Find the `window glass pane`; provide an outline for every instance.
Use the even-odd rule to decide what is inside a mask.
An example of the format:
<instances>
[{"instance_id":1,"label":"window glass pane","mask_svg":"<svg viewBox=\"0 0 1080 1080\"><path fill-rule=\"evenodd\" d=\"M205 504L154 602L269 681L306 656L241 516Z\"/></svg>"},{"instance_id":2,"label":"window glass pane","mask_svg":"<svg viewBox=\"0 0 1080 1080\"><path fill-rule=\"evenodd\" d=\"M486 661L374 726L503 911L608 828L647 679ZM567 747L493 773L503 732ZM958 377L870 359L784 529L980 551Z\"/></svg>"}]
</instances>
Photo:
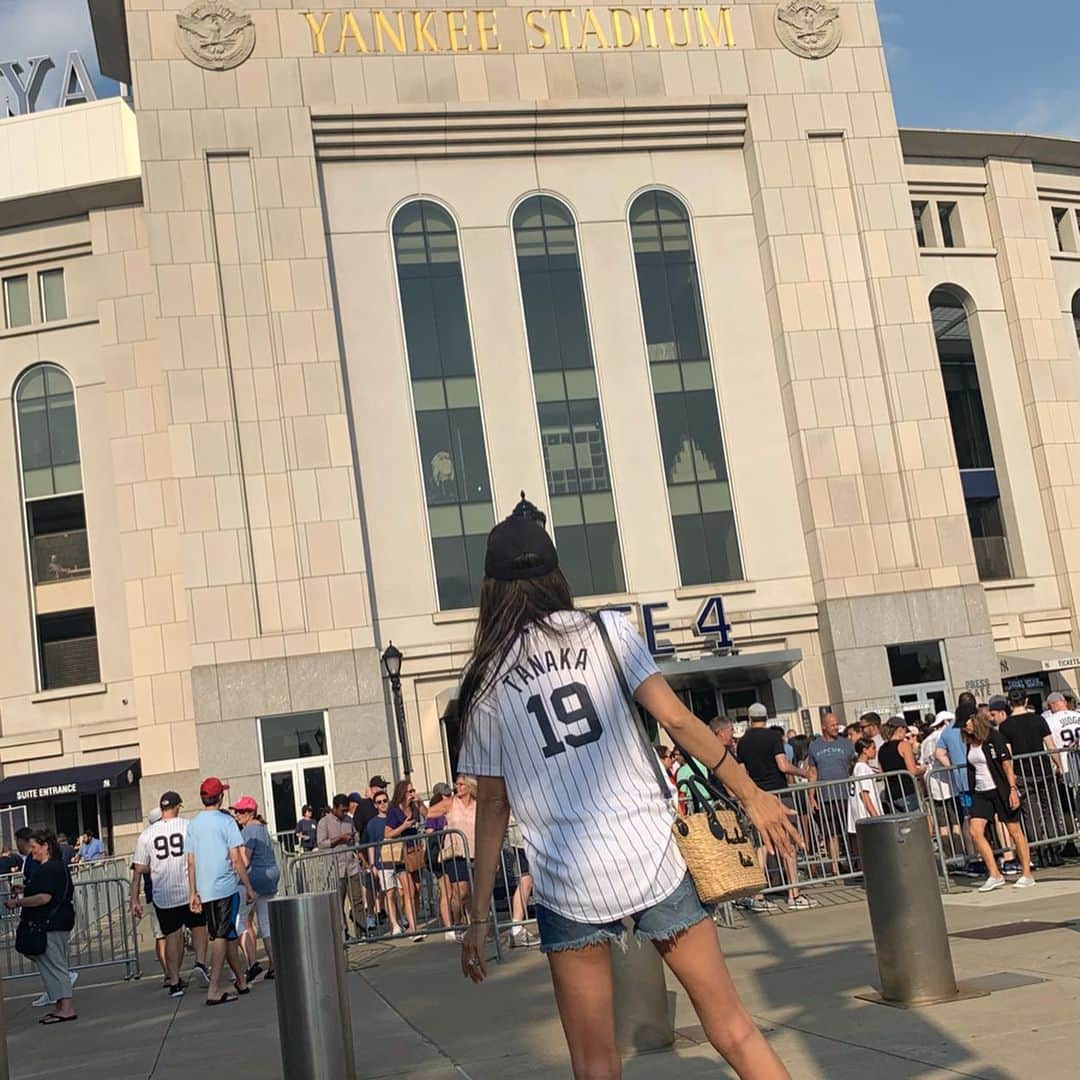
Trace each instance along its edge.
<instances>
[{"instance_id":1,"label":"window glass pane","mask_svg":"<svg viewBox=\"0 0 1080 1080\"><path fill-rule=\"evenodd\" d=\"M23 275L5 279L3 283L4 288L5 320L7 328L13 328L29 325L31 321L31 313L28 276Z\"/></svg>"},{"instance_id":2,"label":"window glass pane","mask_svg":"<svg viewBox=\"0 0 1080 1080\"><path fill-rule=\"evenodd\" d=\"M955 246L955 240L953 226L953 217L957 204L953 202L938 202L938 210L944 247L951 248Z\"/></svg>"},{"instance_id":3,"label":"window glass pane","mask_svg":"<svg viewBox=\"0 0 1080 1080\"><path fill-rule=\"evenodd\" d=\"M70 380L62 370L51 365L42 365L26 374L20 382L17 392L17 406L20 456L26 497L32 497L81 490L80 460L73 389Z\"/></svg>"},{"instance_id":4,"label":"window glass pane","mask_svg":"<svg viewBox=\"0 0 1080 1080\"><path fill-rule=\"evenodd\" d=\"M740 578L741 570L725 457L689 217L684 205L669 192L644 192L631 207L630 216L639 298L644 323L660 440L681 575L683 585Z\"/></svg>"},{"instance_id":5,"label":"window glass pane","mask_svg":"<svg viewBox=\"0 0 1080 1080\"><path fill-rule=\"evenodd\" d=\"M586 525L590 565L592 570L591 593L596 594L624 593L626 587L622 566L617 528L614 521Z\"/></svg>"},{"instance_id":6,"label":"window glass pane","mask_svg":"<svg viewBox=\"0 0 1080 1080\"><path fill-rule=\"evenodd\" d=\"M930 305L955 449L960 470L984 469L993 470L995 466L968 318L962 299L948 289L935 289L930 296ZM969 518L978 569L982 581L1011 577L1011 565L998 498L974 500L984 511L993 506L995 532L991 535L983 531L985 524L977 512L973 518L969 501Z\"/></svg>"},{"instance_id":7,"label":"window glass pane","mask_svg":"<svg viewBox=\"0 0 1080 1080\"><path fill-rule=\"evenodd\" d=\"M1007 580L1013 577L1011 560L999 498L985 499L966 499L967 515L972 538L978 572L981 581Z\"/></svg>"},{"instance_id":8,"label":"window glass pane","mask_svg":"<svg viewBox=\"0 0 1080 1080\"><path fill-rule=\"evenodd\" d=\"M444 610L476 606L483 575L483 543L493 518L487 459L456 228L447 211L427 200L418 200L403 207L395 217L392 230L410 373L412 377L421 462L428 507L440 608Z\"/></svg>"},{"instance_id":9,"label":"window glass pane","mask_svg":"<svg viewBox=\"0 0 1080 1080\"><path fill-rule=\"evenodd\" d=\"M42 316L45 322L66 319L67 315L66 300L63 269L54 269L41 272L39 278L41 294Z\"/></svg>"},{"instance_id":10,"label":"window glass pane","mask_svg":"<svg viewBox=\"0 0 1080 1080\"><path fill-rule=\"evenodd\" d=\"M550 196L535 196L522 203L514 214L515 243L549 496L551 500L550 518L560 552L560 562L576 593L586 595L609 590L610 583L623 580L612 497L605 493L600 503L583 504L577 493L609 492L611 483L591 347L574 219L566 206ZM584 524L589 514L610 528L603 542L591 547Z\"/></svg>"},{"instance_id":11,"label":"window glass pane","mask_svg":"<svg viewBox=\"0 0 1080 1080\"><path fill-rule=\"evenodd\" d=\"M930 682L941 682L945 677L939 642L930 641L887 646L887 654L893 687Z\"/></svg>"},{"instance_id":12,"label":"window glass pane","mask_svg":"<svg viewBox=\"0 0 1080 1080\"><path fill-rule=\"evenodd\" d=\"M39 615L37 619L37 630L43 689L47 690L73 686L96 684L101 680L96 634L95 612L90 608L53 614Z\"/></svg>"},{"instance_id":13,"label":"window glass pane","mask_svg":"<svg viewBox=\"0 0 1080 1080\"><path fill-rule=\"evenodd\" d=\"M323 712L309 712L281 716L260 718L263 761L268 762L326 755L328 750Z\"/></svg>"}]
</instances>

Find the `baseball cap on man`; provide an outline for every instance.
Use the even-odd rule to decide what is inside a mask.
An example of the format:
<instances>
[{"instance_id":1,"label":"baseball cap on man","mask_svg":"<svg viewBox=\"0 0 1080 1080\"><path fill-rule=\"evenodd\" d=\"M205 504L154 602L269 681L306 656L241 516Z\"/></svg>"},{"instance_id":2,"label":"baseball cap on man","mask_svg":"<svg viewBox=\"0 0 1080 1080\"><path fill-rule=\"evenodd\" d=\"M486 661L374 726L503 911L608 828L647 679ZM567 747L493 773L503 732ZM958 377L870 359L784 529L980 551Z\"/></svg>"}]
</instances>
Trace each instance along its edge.
<instances>
[{"instance_id":1,"label":"baseball cap on man","mask_svg":"<svg viewBox=\"0 0 1080 1080\"><path fill-rule=\"evenodd\" d=\"M350 803L360 803L362 800L362 795L358 792L354 791L348 795L348 799Z\"/></svg>"},{"instance_id":2,"label":"baseball cap on man","mask_svg":"<svg viewBox=\"0 0 1080 1080\"><path fill-rule=\"evenodd\" d=\"M933 730L943 726L947 723L955 721L956 718L954 713L948 710L944 710L937 713L931 728Z\"/></svg>"},{"instance_id":3,"label":"baseball cap on man","mask_svg":"<svg viewBox=\"0 0 1080 1080\"><path fill-rule=\"evenodd\" d=\"M248 795L243 795L232 805L231 810L256 813L259 808L255 799Z\"/></svg>"},{"instance_id":4,"label":"baseball cap on man","mask_svg":"<svg viewBox=\"0 0 1080 1080\"><path fill-rule=\"evenodd\" d=\"M182 798L176 791L166 791L161 796L159 802L159 809L164 810L178 806L182 804Z\"/></svg>"},{"instance_id":5,"label":"baseball cap on man","mask_svg":"<svg viewBox=\"0 0 1080 1080\"><path fill-rule=\"evenodd\" d=\"M1007 699L1000 695L995 695L990 698L988 704L990 711L1008 712L1010 707Z\"/></svg>"},{"instance_id":6,"label":"baseball cap on man","mask_svg":"<svg viewBox=\"0 0 1080 1080\"><path fill-rule=\"evenodd\" d=\"M522 490L521 500L510 516L495 526L488 535L485 561L485 576L500 581L526 580L543 576L558 568L559 562L554 543L545 528L546 516L526 499Z\"/></svg>"},{"instance_id":7,"label":"baseball cap on man","mask_svg":"<svg viewBox=\"0 0 1080 1080\"><path fill-rule=\"evenodd\" d=\"M768 718L768 711L766 706L761 703L754 703L749 706L748 715L751 720Z\"/></svg>"},{"instance_id":8,"label":"baseball cap on man","mask_svg":"<svg viewBox=\"0 0 1080 1080\"><path fill-rule=\"evenodd\" d=\"M369 780L369 787L374 788L387 789L389 785L385 778L380 775L374 775Z\"/></svg>"},{"instance_id":9,"label":"baseball cap on man","mask_svg":"<svg viewBox=\"0 0 1080 1080\"><path fill-rule=\"evenodd\" d=\"M222 796L223 792L229 788L228 784L224 783L217 777L212 777L205 778L200 787L200 797L209 798L218 798Z\"/></svg>"}]
</instances>

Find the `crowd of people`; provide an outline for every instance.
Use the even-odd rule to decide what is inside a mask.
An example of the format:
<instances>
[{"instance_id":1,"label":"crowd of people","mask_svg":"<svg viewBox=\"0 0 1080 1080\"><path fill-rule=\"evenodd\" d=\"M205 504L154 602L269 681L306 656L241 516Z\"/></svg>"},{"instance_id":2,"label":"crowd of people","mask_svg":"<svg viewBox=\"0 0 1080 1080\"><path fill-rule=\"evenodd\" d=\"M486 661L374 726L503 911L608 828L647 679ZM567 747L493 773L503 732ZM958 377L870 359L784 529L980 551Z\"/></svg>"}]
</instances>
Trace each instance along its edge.
<instances>
[{"instance_id":1,"label":"crowd of people","mask_svg":"<svg viewBox=\"0 0 1080 1080\"><path fill-rule=\"evenodd\" d=\"M795 814L804 846L802 869L806 875L839 877L859 872L857 822L867 817L930 808L930 827L940 840L951 872L985 879L978 888L987 892L1003 887L1010 877L1019 889L1035 885L1034 869L1061 865L1065 858L1080 856L1072 841L1039 845L1032 860L1029 838L1067 835L1074 829L1073 810L1080 802L1080 756L1080 716L1072 693L1051 692L1041 713L1034 711L1022 689L979 703L970 691L960 695L955 710L923 716L916 725L900 714L886 718L870 710L843 728L833 712L823 716L820 733L813 738L770 723L765 705L751 705L745 732L738 738L731 718L717 717L709 724L724 746L729 746L762 789L775 793ZM701 793L704 770L677 747L660 746L657 750L685 811ZM761 850L758 857L787 890L787 908L797 910L818 906L798 885L801 870L793 853L770 865ZM777 904L762 894L739 905L758 912L777 911Z\"/></svg>"}]
</instances>

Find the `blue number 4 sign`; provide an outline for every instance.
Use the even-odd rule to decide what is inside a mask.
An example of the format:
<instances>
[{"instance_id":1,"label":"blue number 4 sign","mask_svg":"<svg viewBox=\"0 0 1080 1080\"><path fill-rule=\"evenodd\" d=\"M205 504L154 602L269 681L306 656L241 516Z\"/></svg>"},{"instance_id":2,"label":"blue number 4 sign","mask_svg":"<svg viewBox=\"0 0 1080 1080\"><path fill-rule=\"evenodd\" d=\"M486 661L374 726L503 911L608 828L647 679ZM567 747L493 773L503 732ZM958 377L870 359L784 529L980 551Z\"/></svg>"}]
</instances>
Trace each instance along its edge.
<instances>
[{"instance_id":1,"label":"blue number 4 sign","mask_svg":"<svg viewBox=\"0 0 1080 1080\"><path fill-rule=\"evenodd\" d=\"M706 599L696 616L695 623L696 632L699 636L708 637L717 637L719 645L730 648L732 644L730 636L730 624L726 622L722 597L718 596L713 596Z\"/></svg>"}]
</instances>

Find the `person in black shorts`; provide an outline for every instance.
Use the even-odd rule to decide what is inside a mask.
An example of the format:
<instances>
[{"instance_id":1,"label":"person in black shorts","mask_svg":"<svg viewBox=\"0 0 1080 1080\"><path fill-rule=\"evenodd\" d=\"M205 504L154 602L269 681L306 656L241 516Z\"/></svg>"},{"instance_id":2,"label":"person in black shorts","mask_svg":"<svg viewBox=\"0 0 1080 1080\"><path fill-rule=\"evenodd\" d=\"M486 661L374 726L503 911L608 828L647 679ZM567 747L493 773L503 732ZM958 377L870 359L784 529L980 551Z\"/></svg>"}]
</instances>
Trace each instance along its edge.
<instances>
[{"instance_id":1,"label":"person in black shorts","mask_svg":"<svg viewBox=\"0 0 1080 1080\"><path fill-rule=\"evenodd\" d=\"M796 793L788 789L788 776L808 779L809 773L791 763L786 756L782 729L767 726L768 710L762 703L754 703L749 710L750 726L738 743L737 757L753 780L764 790L778 794L789 809L796 810ZM788 908L794 910L810 909L818 906L816 901L800 892L796 885L798 878L796 855L793 851L783 858L786 879L790 886L788 890ZM750 910L762 912L778 909L763 895L759 895L743 906ZM758 860L768 873L766 848L758 847Z\"/></svg>"},{"instance_id":2,"label":"person in black shorts","mask_svg":"<svg viewBox=\"0 0 1080 1080\"><path fill-rule=\"evenodd\" d=\"M988 871L988 878L979 888L979 892L989 892L1006 885L1006 881L997 864L992 847L985 835L987 824L995 818L1005 826L1016 848L1023 874L1014 882L1013 888L1026 888L1036 885L1030 870L1030 849L1020 821L1021 801L1010 753L1004 736L992 727L988 710L981 710L966 721L965 732L968 748L968 780L972 796L971 825L972 840Z\"/></svg>"}]
</instances>

